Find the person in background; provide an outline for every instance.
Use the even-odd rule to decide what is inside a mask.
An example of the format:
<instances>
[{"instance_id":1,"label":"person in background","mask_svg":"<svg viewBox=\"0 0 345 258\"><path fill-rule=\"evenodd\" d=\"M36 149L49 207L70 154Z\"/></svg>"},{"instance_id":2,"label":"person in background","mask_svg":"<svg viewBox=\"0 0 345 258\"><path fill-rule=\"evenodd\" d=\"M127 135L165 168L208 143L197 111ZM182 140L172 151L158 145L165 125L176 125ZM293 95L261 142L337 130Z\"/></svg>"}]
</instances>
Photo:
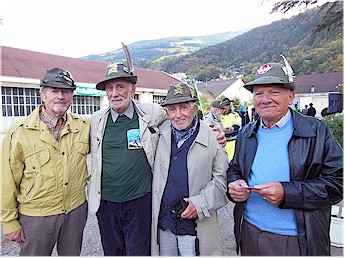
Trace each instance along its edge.
<instances>
[{"instance_id":1,"label":"person in background","mask_svg":"<svg viewBox=\"0 0 345 258\"><path fill-rule=\"evenodd\" d=\"M212 102L210 111L209 111L205 117L205 123L211 127L213 127L215 126L219 128L224 131L221 121L221 116L223 113L225 108L224 106L224 102L220 100L216 100Z\"/></svg>"},{"instance_id":2,"label":"person in background","mask_svg":"<svg viewBox=\"0 0 345 258\"><path fill-rule=\"evenodd\" d=\"M135 95L137 77L129 68L122 63L108 64L105 77L95 85L98 90L105 90L110 105L106 109L95 112L91 117L91 144L90 158L92 166L89 170L88 191L89 211L97 216L103 250L106 256L150 256L151 211L152 169L160 132L159 126L169 122L164 110L160 105L153 103L137 103L131 98ZM217 134L217 138L220 144L224 144L224 134Z\"/></svg>"},{"instance_id":3,"label":"person in background","mask_svg":"<svg viewBox=\"0 0 345 258\"><path fill-rule=\"evenodd\" d=\"M305 107L302 111L303 116L304 115L307 115L308 109L308 105L305 105Z\"/></svg>"},{"instance_id":4,"label":"person in background","mask_svg":"<svg viewBox=\"0 0 345 258\"><path fill-rule=\"evenodd\" d=\"M216 140L216 133L204 123L199 120L195 114L197 109L196 100L189 86L183 83L173 83L169 88L166 99L162 104L172 124L162 126L153 169L152 222L152 255L170 256L221 255L219 234L216 211L227 203L226 192L226 171L228 167L228 162L226 153Z\"/></svg>"},{"instance_id":5,"label":"person in background","mask_svg":"<svg viewBox=\"0 0 345 258\"><path fill-rule=\"evenodd\" d=\"M295 103L294 106L295 110L299 113L301 113L301 111L298 106L298 103Z\"/></svg>"},{"instance_id":6,"label":"person in background","mask_svg":"<svg viewBox=\"0 0 345 258\"><path fill-rule=\"evenodd\" d=\"M243 127L250 122L250 120L248 110L248 106L245 106L242 110L242 112L240 109L241 121L241 127Z\"/></svg>"},{"instance_id":7,"label":"person in background","mask_svg":"<svg viewBox=\"0 0 345 258\"><path fill-rule=\"evenodd\" d=\"M236 144L235 154L227 172L228 190L228 197L235 203L234 212L234 229L237 245L237 252L241 249L241 256L330 256L330 238L329 233L331 217L331 206L342 200L343 196L343 151L325 123L315 118L303 116L288 106L293 103L295 86L288 64L284 66L278 63L267 63L260 67L257 71L255 80L244 85L245 88L253 93L254 105L261 118L255 122L248 125L239 132Z\"/></svg>"},{"instance_id":8,"label":"person in background","mask_svg":"<svg viewBox=\"0 0 345 258\"><path fill-rule=\"evenodd\" d=\"M231 160L233 156L234 152L236 135L241 127L241 117L239 113L231 110L231 102L228 98L224 98L223 100L225 108L221 119L223 127L225 131L225 133L228 139L230 139L227 143L225 148L228 155L228 159Z\"/></svg>"},{"instance_id":9,"label":"person in background","mask_svg":"<svg viewBox=\"0 0 345 258\"><path fill-rule=\"evenodd\" d=\"M315 117L316 113L316 109L313 107L313 103L311 103L310 102L309 107L307 111L307 115L306 113L307 116Z\"/></svg>"},{"instance_id":10,"label":"person in background","mask_svg":"<svg viewBox=\"0 0 345 258\"><path fill-rule=\"evenodd\" d=\"M255 108L253 108L255 107L251 108L252 113L251 116L251 122L253 122L257 120L258 118L259 120L259 115L257 113Z\"/></svg>"},{"instance_id":11,"label":"person in background","mask_svg":"<svg viewBox=\"0 0 345 258\"><path fill-rule=\"evenodd\" d=\"M2 149L1 216L2 230L6 240L14 241L20 244L20 256L50 256L56 243L58 255L67 256L76 256L80 255L82 244L83 232L87 217L87 206L85 189L87 176L87 166L86 159L89 148L89 136L90 126L87 118L66 112L72 103L74 89L76 88L72 75L62 68L56 67L47 71L40 83L40 95L44 104L39 106L27 117L13 124L9 129L3 141Z\"/></svg>"}]
</instances>

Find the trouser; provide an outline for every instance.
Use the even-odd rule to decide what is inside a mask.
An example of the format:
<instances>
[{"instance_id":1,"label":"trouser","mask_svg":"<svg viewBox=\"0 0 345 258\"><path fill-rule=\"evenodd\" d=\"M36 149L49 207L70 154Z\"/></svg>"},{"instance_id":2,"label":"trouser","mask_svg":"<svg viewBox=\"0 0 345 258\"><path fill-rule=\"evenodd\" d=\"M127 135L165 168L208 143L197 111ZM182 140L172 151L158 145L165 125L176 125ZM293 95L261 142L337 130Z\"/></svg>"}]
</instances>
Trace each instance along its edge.
<instances>
[{"instance_id":1,"label":"trouser","mask_svg":"<svg viewBox=\"0 0 345 258\"><path fill-rule=\"evenodd\" d=\"M19 221L24 231L25 242L20 243L20 256L50 256L55 245L57 242L57 249L58 255L65 256L79 256L81 252L83 233L87 218L87 202L86 202L67 214L61 214L49 216L30 216L19 214Z\"/></svg>"},{"instance_id":2,"label":"trouser","mask_svg":"<svg viewBox=\"0 0 345 258\"><path fill-rule=\"evenodd\" d=\"M301 256L298 241L298 236L293 236L281 235L265 231L263 231L252 225L245 220L243 220L241 232L241 255L244 256Z\"/></svg>"},{"instance_id":3,"label":"trouser","mask_svg":"<svg viewBox=\"0 0 345 258\"><path fill-rule=\"evenodd\" d=\"M139 198L129 201L120 203L102 200L99 209L96 214L98 221L104 255L109 256L150 256L151 232L151 193L147 193L147 194Z\"/></svg>"},{"instance_id":4,"label":"trouser","mask_svg":"<svg viewBox=\"0 0 345 258\"><path fill-rule=\"evenodd\" d=\"M188 235L176 235L172 233L169 229L165 230L159 229L159 238L160 252L160 256L196 256L196 236Z\"/></svg>"}]
</instances>

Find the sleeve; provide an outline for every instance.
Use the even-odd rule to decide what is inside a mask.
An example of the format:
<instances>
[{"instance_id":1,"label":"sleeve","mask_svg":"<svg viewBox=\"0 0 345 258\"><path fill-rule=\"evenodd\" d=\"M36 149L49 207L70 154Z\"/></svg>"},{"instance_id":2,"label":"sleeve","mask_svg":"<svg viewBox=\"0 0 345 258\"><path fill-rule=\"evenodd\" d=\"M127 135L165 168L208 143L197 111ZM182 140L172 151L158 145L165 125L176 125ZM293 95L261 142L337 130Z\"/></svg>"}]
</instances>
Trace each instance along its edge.
<instances>
[{"instance_id":1,"label":"sleeve","mask_svg":"<svg viewBox=\"0 0 345 258\"><path fill-rule=\"evenodd\" d=\"M2 149L2 161L1 168L2 174L1 179L1 219L3 234L5 235L20 229L21 225L17 219L18 215L17 201L18 189L22 176L22 172L24 168L23 158L20 157L21 153L20 148L20 144L17 144L15 149L12 146L11 138L10 129L3 140Z\"/></svg>"}]
</instances>

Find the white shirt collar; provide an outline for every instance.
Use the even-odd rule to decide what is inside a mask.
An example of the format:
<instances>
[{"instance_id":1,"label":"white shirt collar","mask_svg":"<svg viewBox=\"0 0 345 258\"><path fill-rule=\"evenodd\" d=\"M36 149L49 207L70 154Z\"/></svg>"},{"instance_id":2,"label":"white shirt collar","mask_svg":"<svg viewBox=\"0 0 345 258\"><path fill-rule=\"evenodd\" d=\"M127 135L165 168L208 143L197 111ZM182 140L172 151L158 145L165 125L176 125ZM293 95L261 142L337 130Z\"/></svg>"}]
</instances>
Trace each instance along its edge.
<instances>
[{"instance_id":1,"label":"white shirt collar","mask_svg":"<svg viewBox=\"0 0 345 258\"><path fill-rule=\"evenodd\" d=\"M286 114L287 115L285 115L277 122L269 128L263 124L262 117L260 120L260 125L262 128L269 129L280 128L286 124L288 122L292 115L291 114L290 110L288 110Z\"/></svg>"}]
</instances>

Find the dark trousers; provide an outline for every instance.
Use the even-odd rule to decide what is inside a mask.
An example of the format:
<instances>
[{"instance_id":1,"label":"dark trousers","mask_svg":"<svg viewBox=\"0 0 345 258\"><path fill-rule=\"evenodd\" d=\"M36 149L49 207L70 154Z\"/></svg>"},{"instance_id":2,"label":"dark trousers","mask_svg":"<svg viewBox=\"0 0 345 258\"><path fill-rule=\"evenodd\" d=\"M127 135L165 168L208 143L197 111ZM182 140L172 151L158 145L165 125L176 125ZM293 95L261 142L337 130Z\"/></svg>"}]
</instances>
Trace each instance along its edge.
<instances>
[{"instance_id":1,"label":"dark trousers","mask_svg":"<svg viewBox=\"0 0 345 258\"><path fill-rule=\"evenodd\" d=\"M59 256L80 256L82 246L83 232L87 218L87 202L86 202L67 214L62 214L47 216L28 216L19 214L19 221L23 228L26 241L20 244L20 256L50 256L55 244L57 245L57 251Z\"/></svg>"},{"instance_id":2,"label":"dark trousers","mask_svg":"<svg viewBox=\"0 0 345 258\"><path fill-rule=\"evenodd\" d=\"M129 201L120 203L102 200L101 201L100 207L96 214L98 220L103 250L105 256L150 256L151 232L151 192L142 197Z\"/></svg>"},{"instance_id":3,"label":"dark trousers","mask_svg":"<svg viewBox=\"0 0 345 258\"><path fill-rule=\"evenodd\" d=\"M248 221L243 220L241 232L241 255L244 256L300 256L300 251L297 236L289 236L276 234L261 230L247 222Z\"/></svg>"}]
</instances>

